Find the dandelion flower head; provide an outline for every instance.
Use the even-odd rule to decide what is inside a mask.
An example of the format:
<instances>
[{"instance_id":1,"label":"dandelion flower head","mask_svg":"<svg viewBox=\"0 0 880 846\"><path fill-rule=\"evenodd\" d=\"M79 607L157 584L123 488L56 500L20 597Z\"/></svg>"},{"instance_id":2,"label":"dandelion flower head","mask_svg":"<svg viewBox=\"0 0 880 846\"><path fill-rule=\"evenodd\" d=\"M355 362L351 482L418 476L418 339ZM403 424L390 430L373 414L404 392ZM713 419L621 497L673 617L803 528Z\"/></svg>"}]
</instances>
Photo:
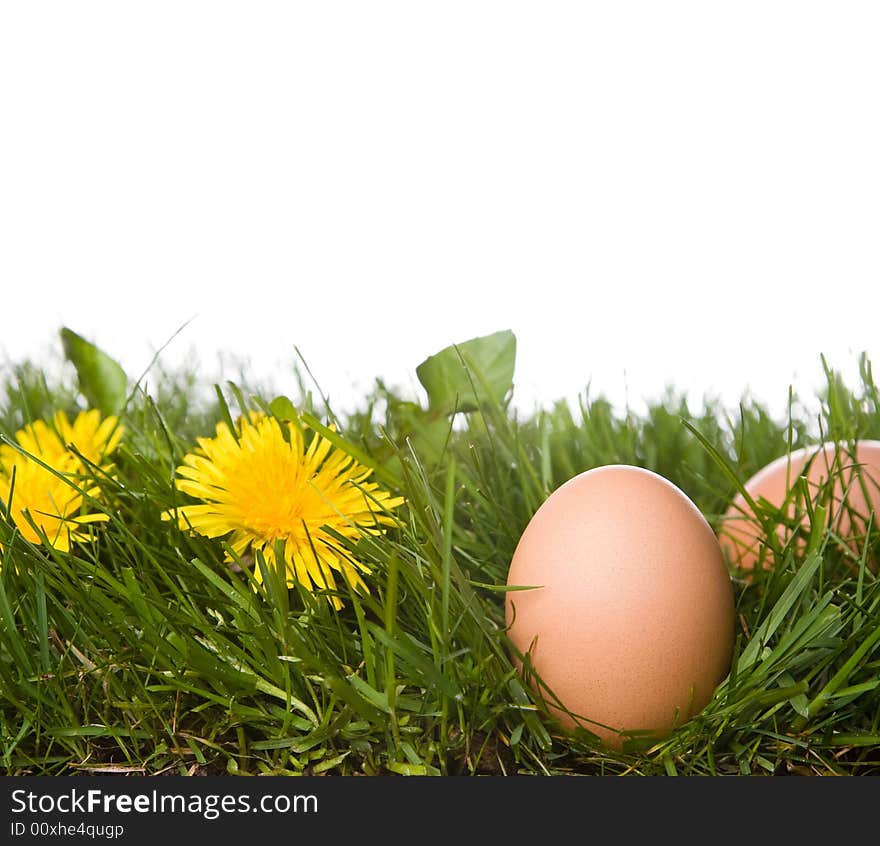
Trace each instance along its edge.
<instances>
[{"instance_id":1,"label":"dandelion flower head","mask_svg":"<svg viewBox=\"0 0 880 846\"><path fill-rule=\"evenodd\" d=\"M88 523L107 521L107 515L100 513L84 513L86 497L97 497L100 493L88 463L109 471L108 458L122 438L123 430L116 417L103 418L97 409L80 412L72 422L64 412L57 413L51 423L41 420L30 423L14 434L18 448L0 443L0 503L23 537L35 544L46 542L54 548L67 553L73 543L88 541L89 535L83 530Z\"/></svg>"},{"instance_id":2,"label":"dandelion flower head","mask_svg":"<svg viewBox=\"0 0 880 846\"><path fill-rule=\"evenodd\" d=\"M177 472L176 488L201 502L182 506L166 516L177 519L179 527L213 539L230 535L229 547L236 556L260 552L268 566L282 566L286 583L291 588L297 583L311 591L318 589L337 590L336 575L341 575L354 590L368 591L361 574L370 572L367 566L353 558L340 539L352 542L364 534L378 534L394 522L389 511L404 502L368 479L373 472L315 431L307 444L303 428L271 416L253 412L238 421L235 432L224 422L217 424L215 437L197 439L197 450L185 456ZM327 596L337 610L343 603L332 593ZM262 568L255 567L255 578L262 582ZM283 561L277 561L276 549L283 555Z\"/></svg>"}]
</instances>

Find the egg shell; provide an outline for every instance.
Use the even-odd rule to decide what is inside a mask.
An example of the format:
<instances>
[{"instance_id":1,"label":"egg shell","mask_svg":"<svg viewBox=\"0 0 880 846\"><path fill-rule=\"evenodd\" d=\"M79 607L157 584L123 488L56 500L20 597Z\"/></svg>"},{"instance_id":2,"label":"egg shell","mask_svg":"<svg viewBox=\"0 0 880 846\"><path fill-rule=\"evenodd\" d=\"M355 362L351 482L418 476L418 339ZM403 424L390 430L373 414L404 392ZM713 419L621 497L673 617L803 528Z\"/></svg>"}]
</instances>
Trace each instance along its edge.
<instances>
[{"instance_id":1,"label":"egg shell","mask_svg":"<svg viewBox=\"0 0 880 846\"><path fill-rule=\"evenodd\" d=\"M509 568L507 586L538 586L534 589L506 592L506 617L510 640L520 653L529 652L530 665L550 692L541 691L553 715L565 729L580 725L598 735L610 748L622 749L627 731L660 737L702 710L729 669L734 637L734 606L732 584L715 534L693 502L675 485L652 471L629 465L605 465L575 476L552 493L536 512L520 538ZM570 712L553 706L555 696Z\"/></svg>"},{"instance_id":2,"label":"egg shell","mask_svg":"<svg viewBox=\"0 0 880 846\"><path fill-rule=\"evenodd\" d=\"M788 517L793 519L796 506L795 497L788 497L798 478L805 474L811 498L815 501L831 479L830 496L821 501L829 506L828 523L838 535L844 538L856 538L865 534L868 518L876 504L880 504L880 441L863 440L850 444L831 442L803 448L779 457L750 478L744 486L754 501L763 498L777 508L785 506ZM764 528L742 494L738 492L722 519L718 534L720 543L731 565L746 570L768 566L769 558ZM785 525L779 525L777 534L782 545L789 541L791 532ZM802 548L806 540L799 540ZM808 522L805 514L803 524Z\"/></svg>"}]
</instances>

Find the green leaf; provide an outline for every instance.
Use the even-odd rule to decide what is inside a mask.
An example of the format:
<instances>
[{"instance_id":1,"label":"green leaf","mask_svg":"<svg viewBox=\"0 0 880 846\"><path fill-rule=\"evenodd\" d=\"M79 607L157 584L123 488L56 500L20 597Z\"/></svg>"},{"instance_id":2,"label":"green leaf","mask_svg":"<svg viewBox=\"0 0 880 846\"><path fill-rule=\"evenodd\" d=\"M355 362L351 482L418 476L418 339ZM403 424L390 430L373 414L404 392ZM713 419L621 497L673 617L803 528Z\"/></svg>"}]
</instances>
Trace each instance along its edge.
<instances>
[{"instance_id":1,"label":"green leaf","mask_svg":"<svg viewBox=\"0 0 880 846\"><path fill-rule=\"evenodd\" d=\"M451 424L446 414L438 414L427 412L416 403L401 403L396 412L407 439L421 459L428 459L434 462L439 462L443 457L447 447L451 430Z\"/></svg>"},{"instance_id":2,"label":"green leaf","mask_svg":"<svg viewBox=\"0 0 880 846\"><path fill-rule=\"evenodd\" d=\"M391 761L387 763L387 769L396 774L404 776L424 776L428 775L429 769L426 765L422 764L418 765L395 761Z\"/></svg>"},{"instance_id":3,"label":"green leaf","mask_svg":"<svg viewBox=\"0 0 880 846\"><path fill-rule=\"evenodd\" d=\"M298 419L298 414L294 405L290 399L283 395L279 395L272 400L269 404L269 409L274 416L280 420L289 420L294 421Z\"/></svg>"},{"instance_id":4,"label":"green leaf","mask_svg":"<svg viewBox=\"0 0 880 846\"><path fill-rule=\"evenodd\" d=\"M375 707L384 712L389 714L393 714L386 695L378 691L363 679L355 674L350 674L347 679L355 689L365 700Z\"/></svg>"},{"instance_id":5,"label":"green leaf","mask_svg":"<svg viewBox=\"0 0 880 846\"><path fill-rule=\"evenodd\" d=\"M428 394L429 409L446 415L458 411L474 411L487 402L503 403L513 384L516 348L515 335L509 329L452 345L429 357L416 368L416 375Z\"/></svg>"},{"instance_id":6,"label":"green leaf","mask_svg":"<svg viewBox=\"0 0 880 846\"><path fill-rule=\"evenodd\" d=\"M92 407L96 408L106 415L115 414L122 410L126 400L127 390L127 377L121 366L96 346L65 326L60 333L64 351L67 358L77 370L80 391Z\"/></svg>"}]
</instances>

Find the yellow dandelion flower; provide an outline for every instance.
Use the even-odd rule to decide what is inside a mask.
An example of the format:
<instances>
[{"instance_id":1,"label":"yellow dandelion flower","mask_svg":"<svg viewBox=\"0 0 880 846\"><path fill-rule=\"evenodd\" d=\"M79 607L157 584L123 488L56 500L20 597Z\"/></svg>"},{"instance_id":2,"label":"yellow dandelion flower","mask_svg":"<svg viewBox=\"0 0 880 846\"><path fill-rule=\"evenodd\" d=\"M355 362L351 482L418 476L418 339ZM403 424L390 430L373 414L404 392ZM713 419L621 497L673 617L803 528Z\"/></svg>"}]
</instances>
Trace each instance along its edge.
<instances>
[{"instance_id":1,"label":"yellow dandelion flower","mask_svg":"<svg viewBox=\"0 0 880 846\"><path fill-rule=\"evenodd\" d=\"M82 412L71 422L65 412L58 412L51 422L40 420L28 424L14 435L20 450L8 444L0 444L0 502L22 535L33 543L46 542L55 549L68 552L72 543L89 540L83 528L86 524L109 520L105 514L83 514L84 497L99 495L99 490L94 484L86 462L102 467L107 472L111 466L106 461L122 439L123 429L116 417L102 418L100 412L94 409Z\"/></svg>"},{"instance_id":2,"label":"yellow dandelion flower","mask_svg":"<svg viewBox=\"0 0 880 846\"><path fill-rule=\"evenodd\" d=\"M41 544L44 540L55 549L65 552L69 551L72 543L86 541L90 538L82 530L85 524L109 520L106 514L81 514L84 491L75 483L79 461L71 454L56 457L54 469L60 476L31 458L17 452L15 458L5 457L0 472L0 498L4 504L3 511L11 503L11 517L21 534L32 543Z\"/></svg>"},{"instance_id":3,"label":"yellow dandelion flower","mask_svg":"<svg viewBox=\"0 0 880 846\"><path fill-rule=\"evenodd\" d=\"M283 565L287 585L300 584L309 590L336 588L335 574L341 574L355 590L368 591L360 573L370 573L365 565L352 559L341 546L337 536L353 541L364 533L377 534L394 521L388 512L404 502L367 479L373 472L316 432L307 447L299 427L279 422L276 418L256 413L240 420L235 435L225 423L217 424L215 437L198 439L198 447L177 470L177 488L202 503L185 505L165 517L176 518L180 527L214 539L231 534L229 545L237 556L260 550L269 566L276 566L276 548L283 550ZM329 599L337 610L343 604L334 596ZM254 575L263 580L259 566Z\"/></svg>"}]
</instances>

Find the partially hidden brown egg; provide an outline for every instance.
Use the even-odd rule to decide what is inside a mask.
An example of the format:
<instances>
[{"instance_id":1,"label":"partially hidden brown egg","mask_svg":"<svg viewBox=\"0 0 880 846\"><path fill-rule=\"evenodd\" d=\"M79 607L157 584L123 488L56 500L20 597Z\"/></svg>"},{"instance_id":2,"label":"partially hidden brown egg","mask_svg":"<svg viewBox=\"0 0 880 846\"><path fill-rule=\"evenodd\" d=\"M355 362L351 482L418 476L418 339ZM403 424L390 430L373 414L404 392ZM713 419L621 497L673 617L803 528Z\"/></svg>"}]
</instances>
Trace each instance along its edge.
<instances>
[{"instance_id":1,"label":"partially hidden brown egg","mask_svg":"<svg viewBox=\"0 0 880 846\"><path fill-rule=\"evenodd\" d=\"M875 505L880 505L880 441L862 440L851 444L830 442L797 450L776 459L757 473L745 483L744 488L755 502L764 499L778 509L783 509L790 520L794 518L796 508L804 509L804 504L791 492L799 477L805 476L810 499L828 506L828 525L844 540L854 542L865 534L868 520ZM719 540L730 564L748 571L769 566L768 540L761 522L742 494L737 493L719 525ZM793 529L782 522L776 530L782 545L790 541ZM804 511L802 523L807 525L807 516ZM795 541L803 546L805 538Z\"/></svg>"},{"instance_id":2,"label":"partially hidden brown egg","mask_svg":"<svg viewBox=\"0 0 880 846\"><path fill-rule=\"evenodd\" d=\"M701 710L729 671L734 637L734 606L732 586L717 538L698 508L677 486L651 471L628 465L607 465L584 472L561 485L538 509L521 536L510 565L507 586L531 587L506 593L506 616L509 636L517 651L528 656L530 682L540 688L548 707L564 728L584 727L599 736L608 747L622 749L628 732L660 738Z\"/></svg>"}]
</instances>

